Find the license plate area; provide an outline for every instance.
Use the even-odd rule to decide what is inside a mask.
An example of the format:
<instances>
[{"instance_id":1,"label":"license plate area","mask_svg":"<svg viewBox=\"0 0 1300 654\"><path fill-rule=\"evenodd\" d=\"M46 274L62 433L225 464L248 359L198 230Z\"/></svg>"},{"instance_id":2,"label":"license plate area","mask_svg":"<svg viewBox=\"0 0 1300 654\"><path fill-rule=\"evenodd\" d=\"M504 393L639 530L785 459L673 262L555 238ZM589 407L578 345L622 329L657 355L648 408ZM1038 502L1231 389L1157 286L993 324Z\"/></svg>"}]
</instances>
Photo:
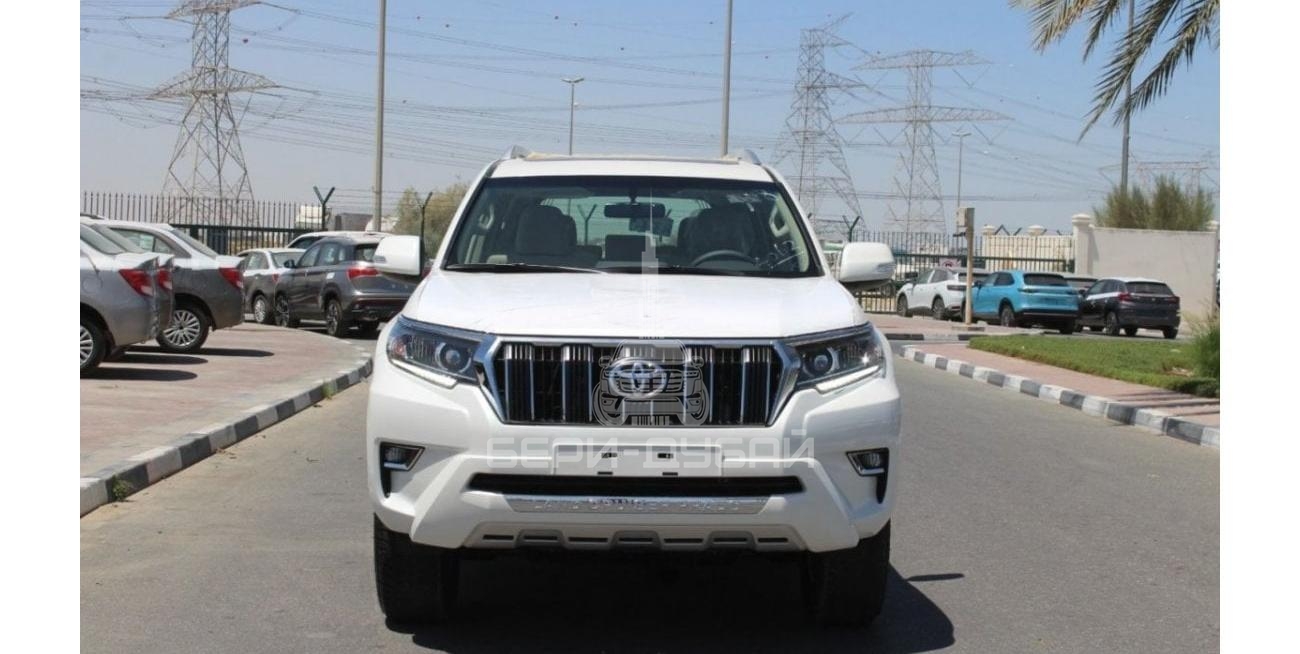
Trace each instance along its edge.
<instances>
[{"instance_id":1,"label":"license plate area","mask_svg":"<svg viewBox=\"0 0 1300 654\"><path fill-rule=\"evenodd\" d=\"M553 446L553 475L639 476L665 476L672 477L721 476L722 468L721 447L716 445L638 444L580 444L560 443Z\"/></svg>"}]
</instances>

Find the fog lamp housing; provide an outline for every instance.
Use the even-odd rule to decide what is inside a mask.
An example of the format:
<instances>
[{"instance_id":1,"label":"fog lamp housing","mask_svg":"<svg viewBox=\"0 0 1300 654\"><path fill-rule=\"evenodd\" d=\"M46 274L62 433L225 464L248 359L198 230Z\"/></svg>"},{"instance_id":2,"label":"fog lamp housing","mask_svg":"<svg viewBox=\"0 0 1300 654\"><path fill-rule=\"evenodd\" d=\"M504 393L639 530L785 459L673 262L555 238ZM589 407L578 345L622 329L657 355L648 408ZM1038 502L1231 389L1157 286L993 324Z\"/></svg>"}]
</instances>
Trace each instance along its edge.
<instances>
[{"instance_id":1,"label":"fog lamp housing","mask_svg":"<svg viewBox=\"0 0 1300 654\"><path fill-rule=\"evenodd\" d=\"M853 451L846 454L855 471L861 476L874 478L876 482L875 488L878 502L883 503L887 484L889 453L887 448L869 450Z\"/></svg>"}]
</instances>

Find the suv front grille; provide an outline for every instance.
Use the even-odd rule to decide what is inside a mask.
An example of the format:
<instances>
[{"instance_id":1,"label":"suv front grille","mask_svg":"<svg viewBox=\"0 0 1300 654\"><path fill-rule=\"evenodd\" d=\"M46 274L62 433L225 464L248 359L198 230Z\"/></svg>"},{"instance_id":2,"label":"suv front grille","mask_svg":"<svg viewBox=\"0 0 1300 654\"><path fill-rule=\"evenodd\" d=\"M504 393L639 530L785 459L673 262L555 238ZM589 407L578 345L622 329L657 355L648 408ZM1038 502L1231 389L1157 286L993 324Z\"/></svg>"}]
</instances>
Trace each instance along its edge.
<instances>
[{"instance_id":1,"label":"suv front grille","mask_svg":"<svg viewBox=\"0 0 1300 654\"><path fill-rule=\"evenodd\" d=\"M669 346L650 342L613 344L508 342L502 342L491 362L489 386L505 422L518 423L638 426L732 426L769 424L787 388L787 368L773 345L699 345Z\"/></svg>"}]
</instances>

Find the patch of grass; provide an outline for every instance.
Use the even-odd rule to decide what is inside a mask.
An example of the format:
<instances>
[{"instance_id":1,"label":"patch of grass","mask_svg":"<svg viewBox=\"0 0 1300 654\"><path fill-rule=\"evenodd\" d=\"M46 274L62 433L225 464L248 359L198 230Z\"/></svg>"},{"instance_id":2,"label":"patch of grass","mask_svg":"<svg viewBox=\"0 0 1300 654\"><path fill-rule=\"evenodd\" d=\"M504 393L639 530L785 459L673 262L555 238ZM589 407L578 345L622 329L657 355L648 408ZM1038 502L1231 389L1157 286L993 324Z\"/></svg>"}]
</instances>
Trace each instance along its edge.
<instances>
[{"instance_id":1,"label":"patch of grass","mask_svg":"<svg viewBox=\"0 0 1300 654\"><path fill-rule=\"evenodd\" d=\"M1110 339L1057 338L1043 336L978 337L968 344L971 348L1019 358L1104 377L1206 397L1219 397L1219 380L1204 373L1195 354L1196 346L1168 341L1141 341ZM1217 364L1217 337L1214 357Z\"/></svg>"},{"instance_id":2,"label":"patch of grass","mask_svg":"<svg viewBox=\"0 0 1300 654\"><path fill-rule=\"evenodd\" d=\"M122 501L127 497L134 493L136 489L132 483L122 478L115 478L110 489L114 501Z\"/></svg>"}]
</instances>

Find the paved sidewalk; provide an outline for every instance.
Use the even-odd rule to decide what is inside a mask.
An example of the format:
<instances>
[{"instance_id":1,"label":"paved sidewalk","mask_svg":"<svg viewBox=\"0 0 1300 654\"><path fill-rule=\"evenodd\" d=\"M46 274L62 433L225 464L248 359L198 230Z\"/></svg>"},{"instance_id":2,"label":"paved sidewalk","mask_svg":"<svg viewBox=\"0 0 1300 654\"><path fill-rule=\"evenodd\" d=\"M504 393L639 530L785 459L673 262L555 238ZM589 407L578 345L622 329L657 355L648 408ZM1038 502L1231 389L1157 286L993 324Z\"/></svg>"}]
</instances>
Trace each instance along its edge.
<instances>
[{"instance_id":1,"label":"paved sidewalk","mask_svg":"<svg viewBox=\"0 0 1300 654\"><path fill-rule=\"evenodd\" d=\"M867 313L869 319L891 340L955 342L967 340L976 336L987 335L1040 334L1043 330L1014 328L980 324L976 324L968 328L961 322L943 321L920 317L906 318L895 314L877 313Z\"/></svg>"},{"instance_id":2,"label":"paved sidewalk","mask_svg":"<svg viewBox=\"0 0 1300 654\"><path fill-rule=\"evenodd\" d=\"M194 355L169 354L152 345L135 346L118 362L106 362L97 372L80 380L81 473L83 477L217 424L233 424L254 408L281 401L325 380L337 378L342 370L356 370L370 354L352 343L309 332L251 324L213 332L202 351Z\"/></svg>"}]
</instances>

